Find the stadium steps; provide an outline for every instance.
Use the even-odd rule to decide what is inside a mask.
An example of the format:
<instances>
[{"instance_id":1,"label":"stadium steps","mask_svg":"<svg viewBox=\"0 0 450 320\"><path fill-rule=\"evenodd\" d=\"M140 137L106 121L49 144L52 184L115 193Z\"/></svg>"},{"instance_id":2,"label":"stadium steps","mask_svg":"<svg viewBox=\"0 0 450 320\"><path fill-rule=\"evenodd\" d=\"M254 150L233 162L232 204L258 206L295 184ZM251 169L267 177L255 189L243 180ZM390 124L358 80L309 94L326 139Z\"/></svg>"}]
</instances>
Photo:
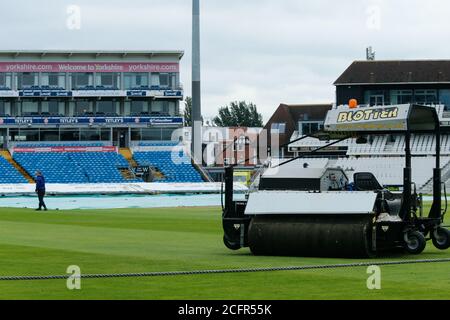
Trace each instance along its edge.
<instances>
[{"instance_id":1,"label":"stadium steps","mask_svg":"<svg viewBox=\"0 0 450 320\"><path fill-rule=\"evenodd\" d=\"M128 148L121 148L120 147L119 152L128 162L130 166L130 168L137 167L138 163L134 160L131 150ZM120 171L125 180L131 180L136 179L136 177L133 172L129 169L122 168ZM160 172L157 168L153 168L152 171L154 177L159 180L163 180L165 177L162 172Z\"/></svg>"},{"instance_id":2,"label":"stadium steps","mask_svg":"<svg viewBox=\"0 0 450 320\"><path fill-rule=\"evenodd\" d=\"M441 178L442 182L446 184L447 186L450 179L450 161L449 161L442 167ZM433 177L431 177L423 186L419 187L419 192L427 194L431 194L433 190Z\"/></svg>"},{"instance_id":3,"label":"stadium steps","mask_svg":"<svg viewBox=\"0 0 450 320\"><path fill-rule=\"evenodd\" d=\"M138 165L134 159L131 151L129 148L120 148L119 151L120 154L127 160L130 165L130 167L137 167Z\"/></svg>"},{"instance_id":4,"label":"stadium steps","mask_svg":"<svg viewBox=\"0 0 450 320\"><path fill-rule=\"evenodd\" d=\"M203 180L209 182L214 182L214 181L206 170L203 169L203 167L198 165L193 162L192 164L195 169L199 172Z\"/></svg>"},{"instance_id":5,"label":"stadium steps","mask_svg":"<svg viewBox=\"0 0 450 320\"><path fill-rule=\"evenodd\" d=\"M34 179L13 159L9 151L7 150L0 150L0 156L1 156L7 160L29 183L35 183Z\"/></svg>"},{"instance_id":6,"label":"stadium steps","mask_svg":"<svg viewBox=\"0 0 450 320\"><path fill-rule=\"evenodd\" d=\"M136 176L133 172L131 168L137 167L138 165L134 159L133 158L131 150L128 148L119 148L119 152L127 161L129 165L129 168L119 168L119 170L122 176L125 180L135 180Z\"/></svg>"},{"instance_id":7,"label":"stadium steps","mask_svg":"<svg viewBox=\"0 0 450 320\"><path fill-rule=\"evenodd\" d=\"M129 169L127 168L119 168L119 170L122 176L125 180L135 180L136 178L135 174Z\"/></svg>"}]
</instances>

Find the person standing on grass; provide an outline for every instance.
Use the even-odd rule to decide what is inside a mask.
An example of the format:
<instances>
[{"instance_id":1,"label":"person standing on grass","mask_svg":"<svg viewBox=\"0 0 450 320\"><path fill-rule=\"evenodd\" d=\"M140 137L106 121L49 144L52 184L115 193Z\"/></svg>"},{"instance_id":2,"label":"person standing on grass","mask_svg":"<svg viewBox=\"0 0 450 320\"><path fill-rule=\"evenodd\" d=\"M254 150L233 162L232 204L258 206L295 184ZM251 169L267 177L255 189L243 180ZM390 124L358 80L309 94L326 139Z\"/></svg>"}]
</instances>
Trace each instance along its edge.
<instances>
[{"instance_id":1,"label":"person standing on grass","mask_svg":"<svg viewBox=\"0 0 450 320\"><path fill-rule=\"evenodd\" d=\"M45 179L40 170L36 171L36 190L35 190L38 196L39 201L39 205L38 209L35 210L37 211L41 211L43 207L46 212L47 210L47 208L44 202L44 198L46 190L45 189Z\"/></svg>"}]
</instances>

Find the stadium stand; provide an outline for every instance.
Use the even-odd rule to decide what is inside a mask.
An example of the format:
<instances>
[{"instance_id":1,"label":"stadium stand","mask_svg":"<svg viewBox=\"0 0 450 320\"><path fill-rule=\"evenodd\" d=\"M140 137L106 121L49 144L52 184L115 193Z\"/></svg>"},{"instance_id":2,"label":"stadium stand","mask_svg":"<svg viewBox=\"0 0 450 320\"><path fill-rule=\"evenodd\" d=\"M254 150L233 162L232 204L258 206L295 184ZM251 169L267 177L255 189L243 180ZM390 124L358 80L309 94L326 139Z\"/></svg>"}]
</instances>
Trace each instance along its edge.
<instances>
[{"instance_id":1,"label":"stadium stand","mask_svg":"<svg viewBox=\"0 0 450 320\"><path fill-rule=\"evenodd\" d=\"M10 164L6 159L1 156L0 157L0 184L9 184L24 183L28 183L28 181Z\"/></svg>"},{"instance_id":2,"label":"stadium stand","mask_svg":"<svg viewBox=\"0 0 450 320\"><path fill-rule=\"evenodd\" d=\"M162 143L158 142L143 142L138 145L141 147L152 147L155 149L144 150L139 148L133 152L133 156L137 163L144 166L151 166L159 170L163 174L165 178L156 182L186 183L191 182L195 183L198 182L204 182L200 174L193 166L190 158L183 149L182 147L174 148L177 143L173 142Z\"/></svg>"},{"instance_id":3,"label":"stadium stand","mask_svg":"<svg viewBox=\"0 0 450 320\"><path fill-rule=\"evenodd\" d=\"M121 167L129 167L127 160L121 155L114 152L40 152L33 153L27 152L14 152L13 158L18 163L32 176L36 170L41 170L46 178L48 183L112 183L135 182L142 182L142 180L137 179L133 181L125 180L118 169Z\"/></svg>"},{"instance_id":4,"label":"stadium stand","mask_svg":"<svg viewBox=\"0 0 450 320\"><path fill-rule=\"evenodd\" d=\"M403 170L405 161L403 157L371 157L357 158L352 157L348 158L339 158L334 164L334 166L342 168L352 181L354 172L372 172L383 185L388 186L401 186L403 182ZM414 157L412 160L412 170L413 180L419 189L423 188L428 183L432 177L433 173L432 171L435 165L435 158L430 156L428 157ZM443 166L447 166L450 162L450 157L442 157Z\"/></svg>"},{"instance_id":5,"label":"stadium stand","mask_svg":"<svg viewBox=\"0 0 450 320\"><path fill-rule=\"evenodd\" d=\"M355 139L349 139L335 145L335 147L339 147L340 153L331 158L327 163L328 166L338 166L343 168L352 180L354 172L373 172L382 184L386 186L400 186L402 183L402 176L404 165L405 140L404 136L398 135L386 135L384 136L368 136L366 144L357 144ZM435 137L431 135L412 135L411 140L411 152L415 156L412 161L412 166L413 180L416 184L419 191L427 193L431 190L432 180L432 171L435 165L435 159L431 156L434 152L436 145ZM442 134L441 139L441 146L442 178L446 183L448 189L450 189L450 134ZM299 150L298 152L310 150L325 146L327 142L312 138L307 138L290 145L291 150ZM290 139L292 141L300 137L297 130ZM444 110L439 106L438 111L441 114ZM316 160L315 165L319 166L322 164Z\"/></svg>"},{"instance_id":6,"label":"stadium stand","mask_svg":"<svg viewBox=\"0 0 450 320\"><path fill-rule=\"evenodd\" d=\"M405 143L405 136L387 135L385 136L369 136L366 144L357 144L355 139L349 139L335 145L335 146L348 148L346 154L348 156L378 156L382 155L391 156L400 156L404 155ZM435 138L430 135L412 135L411 140L411 152L415 155L422 155L424 156L432 154L436 146ZM305 139L290 145L291 148L316 148L325 146L327 142L312 138L307 138ZM441 153L444 155L450 155L450 135L444 133L441 138ZM290 139L294 140L298 138L298 132Z\"/></svg>"}]
</instances>

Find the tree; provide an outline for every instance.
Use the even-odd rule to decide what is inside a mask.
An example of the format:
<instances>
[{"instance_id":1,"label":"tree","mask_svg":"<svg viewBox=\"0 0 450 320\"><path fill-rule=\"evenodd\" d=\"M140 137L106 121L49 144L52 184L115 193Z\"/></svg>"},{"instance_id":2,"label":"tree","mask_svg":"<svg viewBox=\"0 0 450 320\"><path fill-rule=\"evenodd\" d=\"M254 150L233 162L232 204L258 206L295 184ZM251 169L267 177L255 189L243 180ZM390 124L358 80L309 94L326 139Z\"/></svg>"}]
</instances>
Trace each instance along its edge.
<instances>
[{"instance_id":1,"label":"tree","mask_svg":"<svg viewBox=\"0 0 450 320\"><path fill-rule=\"evenodd\" d=\"M183 114L185 121L185 126L189 127L192 126L192 97L187 96L185 99L186 104L184 109ZM204 120L202 116L201 118L202 124L203 125Z\"/></svg>"},{"instance_id":2,"label":"tree","mask_svg":"<svg viewBox=\"0 0 450 320\"><path fill-rule=\"evenodd\" d=\"M262 127L263 125L262 115L258 113L256 105L252 103L248 103L244 101L236 101L229 104L231 105L220 108L218 116L213 119L214 124L221 127Z\"/></svg>"},{"instance_id":3,"label":"tree","mask_svg":"<svg viewBox=\"0 0 450 320\"><path fill-rule=\"evenodd\" d=\"M191 126L192 124L192 98L188 96L185 99L186 104L185 107L183 114L185 119L186 126Z\"/></svg>"}]
</instances>

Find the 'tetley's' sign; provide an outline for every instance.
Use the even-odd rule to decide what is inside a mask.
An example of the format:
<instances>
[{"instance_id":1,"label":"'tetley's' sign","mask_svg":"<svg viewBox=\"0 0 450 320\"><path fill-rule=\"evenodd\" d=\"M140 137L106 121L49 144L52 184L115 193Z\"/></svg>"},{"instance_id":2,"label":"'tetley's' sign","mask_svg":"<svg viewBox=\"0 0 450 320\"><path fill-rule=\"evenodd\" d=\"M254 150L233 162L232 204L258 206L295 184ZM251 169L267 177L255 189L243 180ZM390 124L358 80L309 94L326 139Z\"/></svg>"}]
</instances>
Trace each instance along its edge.
<instances>
[{"instance_id":1,"label":"'tetley's' sign","mask_svg":"<svg viewBox=\"0 0 450 320\"><path fill-rule=\"evenodd\" d=\"M179 63L157 63L135 62L131 63L115 62L37 62L0 62L0 72L70 72L74 73L79 72L79 73L88 72L138 72L179 72Z\"/></svg>"}]
</instances>

